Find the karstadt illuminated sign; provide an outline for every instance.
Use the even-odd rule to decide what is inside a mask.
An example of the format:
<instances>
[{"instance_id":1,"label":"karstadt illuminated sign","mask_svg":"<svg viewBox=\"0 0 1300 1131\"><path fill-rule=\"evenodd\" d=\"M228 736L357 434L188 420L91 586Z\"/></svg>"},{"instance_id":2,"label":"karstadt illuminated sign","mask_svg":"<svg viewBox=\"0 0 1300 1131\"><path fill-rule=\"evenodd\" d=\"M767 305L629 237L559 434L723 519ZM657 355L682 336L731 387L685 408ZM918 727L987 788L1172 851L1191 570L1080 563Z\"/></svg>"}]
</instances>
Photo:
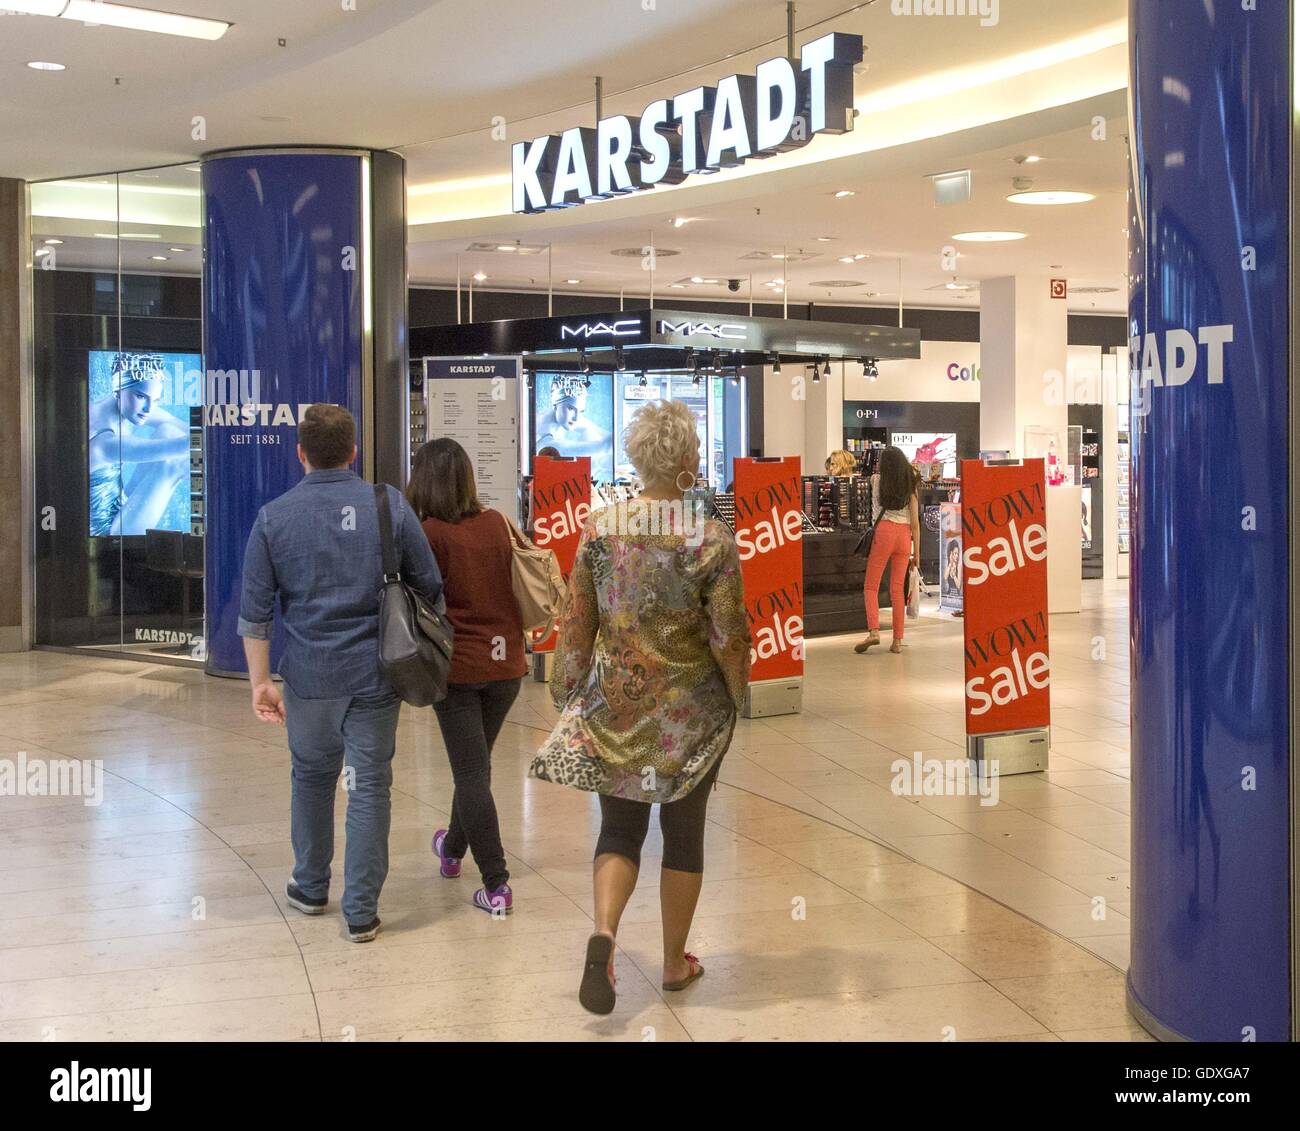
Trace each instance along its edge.
<instances>
[{"instance_id":1,"label":"karstadt illuminated sign","mask_svg":"<svg viewBox=\"0 0 1300 1131\"><path fill-rule=\"evenodd\" d=\"M620 115L601 119L595 128L578 127L512 145L512 212L529 213L566 207L682 181L689 175L712 172L798 148L820 133L843 134L853 129L853 67L863 59L862 37L833 32L807 44L801 50L798 70L792 60L780 56L760 64L753 75L730 75L711 87L699 86L674 97L651 102L639 117Z\"/></svg>"}]
</instances>

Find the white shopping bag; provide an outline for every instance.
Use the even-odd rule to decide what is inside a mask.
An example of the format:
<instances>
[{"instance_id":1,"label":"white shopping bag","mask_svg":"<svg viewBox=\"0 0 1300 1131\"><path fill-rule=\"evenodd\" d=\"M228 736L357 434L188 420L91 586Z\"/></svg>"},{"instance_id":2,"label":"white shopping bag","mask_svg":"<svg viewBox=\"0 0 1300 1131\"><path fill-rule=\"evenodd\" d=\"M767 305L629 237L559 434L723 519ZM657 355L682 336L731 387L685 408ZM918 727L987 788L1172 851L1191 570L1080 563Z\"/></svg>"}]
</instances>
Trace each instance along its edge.
<instances>
[{"instance_id":1,"label":"white shopping bag","mask_svg":"<svg viewBox=\"0 0 1300 1131\"><path fill-rule=\"evenodd\" d=\"M919 608L922 586L923 585L919 569L914 565L909 568L907 581L906 600L906 614L908 618L916 619L919 615Z\"/></svg>"}]
</instances>

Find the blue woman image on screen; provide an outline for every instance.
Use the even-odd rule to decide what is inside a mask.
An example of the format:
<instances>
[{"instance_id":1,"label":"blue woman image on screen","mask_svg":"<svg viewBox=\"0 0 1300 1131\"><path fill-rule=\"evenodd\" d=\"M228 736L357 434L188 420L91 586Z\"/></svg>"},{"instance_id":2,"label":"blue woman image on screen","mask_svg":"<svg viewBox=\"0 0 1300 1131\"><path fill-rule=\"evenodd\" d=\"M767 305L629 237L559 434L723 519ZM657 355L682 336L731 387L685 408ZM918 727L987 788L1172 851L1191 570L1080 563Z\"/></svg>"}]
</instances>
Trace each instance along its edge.
<instances>
[{"instance_id":1,"label":"blue woman image on screen","mask_svg":"<svg viewBox=\"0 0 1300 1131\"><path fill-rule=\"evenodd\" d=\"M592 460L592 476L598 481L607 481L612 477L613 463L612 402L612 382L609 374L596 374L588 378L575 374L539 375L537 397L536 446L554 446L563 456L590 456Z\"/></svg>"},{"instance_id":2,"label":"blue woman image on screen","mask_svg":"<svg viewBox=\"0 0 1300 1131\"><path fill-rule=\"evenodd\" d=\"M89 524L91 536L142 535L148 529L179 529L176 516L169 514L179 486L188 477L190 444L188 426L162 406L168 385L163 355L144 353L105 354L92 354L91 389L94 397L96 362L108 356L108 394L91 401L89 412Z\"/></svg>"}]
</instances>

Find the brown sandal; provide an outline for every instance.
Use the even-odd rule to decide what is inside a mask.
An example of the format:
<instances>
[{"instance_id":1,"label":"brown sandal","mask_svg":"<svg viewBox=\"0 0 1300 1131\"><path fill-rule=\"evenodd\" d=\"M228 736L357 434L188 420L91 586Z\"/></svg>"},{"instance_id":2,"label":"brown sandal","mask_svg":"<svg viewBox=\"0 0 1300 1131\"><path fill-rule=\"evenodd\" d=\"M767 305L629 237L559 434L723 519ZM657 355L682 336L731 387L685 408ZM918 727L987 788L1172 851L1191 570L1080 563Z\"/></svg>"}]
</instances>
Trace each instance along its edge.
<instances>
[{"instance_id":1,"label":"brown sandal","mask_svg":"<svg viewBox=\"0 0 1300 1131\"><path fill-rule=\"evenodd\" d=\"M686 952L684 957L690 968L690 974L685 978L671 983L667 982L662 984L662 990L667 991L678 991L683 990L705 973L704 969L696 956Z\"/></svg>"},{"instance_id":2,"label":"brown sandal","mask_svg":"<svg viewBox=\"0 0 1300 1131\"><path fill-rule=\"evenodd\" d=\"M616 999L615 981L613 966L614 939L605 934L593 934L588 941L584 969L579 991L579 1003L589 1012L602 1015L611 1013L615 1007Z\"/></svg>"}]
</instances>

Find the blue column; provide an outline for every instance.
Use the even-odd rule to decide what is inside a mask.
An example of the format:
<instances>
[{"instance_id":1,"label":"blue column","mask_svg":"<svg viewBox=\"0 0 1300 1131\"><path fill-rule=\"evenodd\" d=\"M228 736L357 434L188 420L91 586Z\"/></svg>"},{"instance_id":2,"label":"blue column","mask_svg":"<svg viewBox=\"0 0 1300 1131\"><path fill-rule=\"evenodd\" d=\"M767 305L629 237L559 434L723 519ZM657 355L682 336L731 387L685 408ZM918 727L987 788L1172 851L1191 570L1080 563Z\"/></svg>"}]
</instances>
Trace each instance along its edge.
<instances>
[{"instance_id":1,"label":"blue column","mask_svg":"<svg viewBox=\"0 0 1300 1131\"><path fill-rule=\"evenodd\" d=\"M380 399L395 405L404 389L405 354L404 238L399 238L400 255L388 254L383 278L377 280L373 245L376 197L387 203L379 224L391 241L392 209L402 223L401 159L391 154L307 149L221 152L204 158L204 306L207 652L208 671L224 675L245 672L242 645L236 633L244 544L260 506L292 487L303 474L296 456L296 427L301 408L317 401L341 404L357 415L360 452L357 471L370 471L376 429L381 423L402 437L400 423L379 420L374 410L376 376L399 383L397 395ZM376 309L375 295L393 296L384 309ZM377 170L385 179L376 193Z\"/></svg>"},{"instance_id":2,"label":"blue column","mask_svg":"<svg viewBox=\"0 0 1300 1131\"><path fill-rule=\"evenodd\" d=\"M1132 955L1128 980L1130 1010L1160 1037L1223 1041L1291 1038L1290 701L1289 313L1291 178L1291 4L1149 0L1131 0L1130 330L1132 361Z\"/></svg>"}]
</instances>

